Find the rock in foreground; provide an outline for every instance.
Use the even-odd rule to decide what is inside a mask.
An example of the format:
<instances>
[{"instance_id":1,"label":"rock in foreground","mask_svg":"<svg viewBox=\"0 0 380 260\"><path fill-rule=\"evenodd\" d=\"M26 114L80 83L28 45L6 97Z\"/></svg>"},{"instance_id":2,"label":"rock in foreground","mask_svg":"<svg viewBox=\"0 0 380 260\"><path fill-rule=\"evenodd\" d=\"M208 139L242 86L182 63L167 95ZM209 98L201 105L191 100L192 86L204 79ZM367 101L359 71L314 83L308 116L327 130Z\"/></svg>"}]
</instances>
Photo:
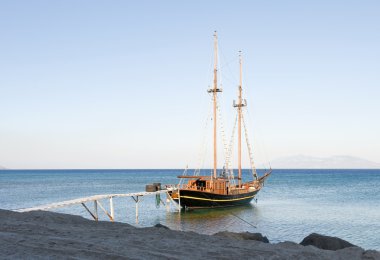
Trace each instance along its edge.
<instances>
[{"instance_id":1,"label":"rock in foreground","mask_svg":"<svg viewBox=\"0 0 380 260\"><path fill-rule=\"evenodd\" d=\"M346 241L337 237L326 236L315 233L312 233L303 239L303 240L300 244L304 246L306 246L311 245L321 249L328 250L334 250L334 251L342 249L349 247L358 247Z\"/></svg>"},{"instance_id":2,"label":"rock in foreground","mask_svg":"<svg viewBox=\"0 0 380 260\"><path fill-rule=\"evenodd\" d=\"M37 212L19 213L10 211L0 210L0 259L192 259L321 259L380 259L380 252L367 250L357 247L344 248L336 251L324 250L311 246L303 246L293 242L284 242L276 244L270 244L252 240L239 240L227 237L202 235L192 232L184 232L155 227L145 228L137 228L127 224L107 222L96 222L76 216L41 211Z\"/></svg>"}]
</instances>

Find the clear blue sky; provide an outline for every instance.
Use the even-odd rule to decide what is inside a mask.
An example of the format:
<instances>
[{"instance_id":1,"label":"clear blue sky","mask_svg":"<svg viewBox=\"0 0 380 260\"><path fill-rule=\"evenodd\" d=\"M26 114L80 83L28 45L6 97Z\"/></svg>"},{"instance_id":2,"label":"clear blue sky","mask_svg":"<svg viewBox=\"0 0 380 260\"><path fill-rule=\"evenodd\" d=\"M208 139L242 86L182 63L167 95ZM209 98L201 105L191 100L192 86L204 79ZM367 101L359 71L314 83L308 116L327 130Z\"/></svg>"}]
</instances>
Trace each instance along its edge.
<instances>
[{"instance_id":1,"label":"clear blue sky","mask_svg":"<svg viewBox=\"0 0 380 260\"><path fill-rule=\"evenodd\" d=\"M380 1L117 1L0 1L0 165L10 168L171 168L196 167L209 98L205 90L211 84L212 36L214 29L219 33L222 79L224 91L222 99L228 133L232 119L231 101L235 96L238 82L237 51L242 50L244 54L244 86L249 104L250 134L255 140L255 154L257 163L283 156L302 154L316 156L349 155L380 162Z\"/></svg>"}]
</instances>

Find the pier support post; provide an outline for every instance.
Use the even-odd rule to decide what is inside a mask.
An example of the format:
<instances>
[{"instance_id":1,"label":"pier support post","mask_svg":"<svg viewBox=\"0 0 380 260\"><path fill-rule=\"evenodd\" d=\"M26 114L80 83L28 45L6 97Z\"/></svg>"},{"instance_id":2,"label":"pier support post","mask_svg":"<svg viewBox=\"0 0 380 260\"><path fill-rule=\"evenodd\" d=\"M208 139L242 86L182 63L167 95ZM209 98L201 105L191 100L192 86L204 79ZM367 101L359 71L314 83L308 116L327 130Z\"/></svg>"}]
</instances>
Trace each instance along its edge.
<instances>
[{"instance_id":1,"label":"pier support post","mask_svg":"<svg viewBox=\"0 0 380 260\"><path fill-rule=\"evenodd\" d=\"M98 202L97 200L98 207L99 206L110 219L113 223L114 221L114 219L113 218L102 205L99 200Z\"/></svg>"},{"instance_id":2,"label":"pier support post","mask_svg":"<svg viewBox=\"0 0 380 260\"><path fill-rule=\"evenodd\" d=\"M136 197L132 196L133 200L135 201L136 215L136 224L138 224L138 210L139 196L137 195Z\"/></svg>"},{"instance_id":3,"label":"pier support post","mask_svg":"<svg viewBox=\"0 0 380 260\"><path fill-rule=\"evenodd\" d=\"M126 216L126 220L128 220L128 212L129 214L128 207L128 201L126 201L126 213L125 211Z\"/></svg>"},{"instance_id":4,"label":"pier support post","mask_svg":"<svg viewBox=\"0 0 380 260\"><path fill-rule=\"evenodd\" d=\"M94 211L95 221L98 221L98 210L97 205L98 207L97 202L97 200L94 200Z\"/></svg>"},{"instance_id":5,"label":"pier support post","mask_svg":"<svg viewBox=\"0 0 380 260\"><path fill-rule=\"evenodd\" d=\"M181 211L181 200L180 193L180 189L178 189L178 207L179 205L178 210L180 214Z\"/></svg>"},{"instance_id":6,"label":"pier support post","mask_svg":"<svg viewBox=\"0 0 380 260\"><path fill-rule=\"evenodd\" d=\"M138 208L139 198L137 195L136 208L136 224L138 224Z\"/></svg>"},{"instance_id":7,"label":"pier support post","mask_svg":"<svg viewBox=\"0 0 380 260\"><path fill-rule=\"evenodd\" d=\"M169 197L170 196L167 192L166 194L167 198L166 199L166 209L168 213L170 211L171 201Z\"/></svg>"},{"instance_id":8,"label":"pier support post","mask_svg":"<svg viewBox=\"0 0 380 260\"><path fill-rule=\"evenodd\" d=\"M111 217L113 221L114 219L114 208L113 201L113 197L110 197L110 205Z\"/></svg>"},{"instance_id":9,"label":"pier support post","mask_svg":"<svg viewBox=\"0 0 380 260\"><path fill-rule=\"evenodd\" d=\"M96 222L97 218L95 216L88 208L85 204L86 203L81 203L81 204L87 211L94 219Z\"/></svg>"}]
</instances>

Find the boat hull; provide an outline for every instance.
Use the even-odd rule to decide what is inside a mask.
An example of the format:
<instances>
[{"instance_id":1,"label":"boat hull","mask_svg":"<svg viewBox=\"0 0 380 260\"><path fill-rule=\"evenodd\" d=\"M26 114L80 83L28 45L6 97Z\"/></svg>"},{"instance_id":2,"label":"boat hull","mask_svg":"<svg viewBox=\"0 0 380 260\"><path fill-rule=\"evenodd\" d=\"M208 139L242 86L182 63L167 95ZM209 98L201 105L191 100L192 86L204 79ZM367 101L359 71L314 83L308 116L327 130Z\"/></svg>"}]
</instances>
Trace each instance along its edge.
<instances>
[{"instance_id":1,"label":"boat hull","mask_svg":"<svg viewBox=\"0 0 380 260\"><path fill-rule=\"evenodd\" d=\"M178 203L183 207L188 208L212 208L227 207L243 205L249 204L259 191L259 190L254 191L241 194L225 195L199 191L195 190L185 190L181 189L179 190L180 198L180 202L178 198L173 198L174 201Z\"/></svg>"}]
</instances>

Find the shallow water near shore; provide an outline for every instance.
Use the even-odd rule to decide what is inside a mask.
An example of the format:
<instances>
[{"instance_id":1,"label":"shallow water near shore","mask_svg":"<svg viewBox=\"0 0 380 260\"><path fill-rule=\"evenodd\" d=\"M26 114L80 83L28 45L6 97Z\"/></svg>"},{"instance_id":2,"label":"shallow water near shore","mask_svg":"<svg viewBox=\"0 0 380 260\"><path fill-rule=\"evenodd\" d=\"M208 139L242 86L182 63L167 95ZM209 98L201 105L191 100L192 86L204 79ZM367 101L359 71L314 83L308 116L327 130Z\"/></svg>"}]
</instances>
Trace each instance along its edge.
<instances>
[{"instance_id":1,"label":"shallow water near shore","mask_svg":"<svg viewBox=\"0 0 380 260\"><path fill-rule=\"evenodd\" d=\"M114 198L116 220L139 226L150 226L160 223L172 229L210 234L225 230L237 232L260 232L268 237L271 242L290 241L300 242L304 237L313 232L339 237L364 248L380 250L380 170L275 170L257 197L258 201L247 206L231 208L206 210L197 210L178 213L173 205L169 211L165 206L156 207L156 198L152 196L143 198L139 206L139 223L135 224L135 202L130 198ZM178 184L176 176L182 174L182 170L1 170L0 175L0 209L19 209L99 194L139 192L145 190L145 184L156 182L167 184ZM87 218L91 218L82 206L78 205L56 210L58 212L81 215ZM249 171L243 171L243 178L249 178ZM108 201L102 201L102 205L108 208ZM100 212L100 218L106 220L106 216ZM162 200L166 203L166 195L161 195Z\"/></svg>"}]
</instances>

